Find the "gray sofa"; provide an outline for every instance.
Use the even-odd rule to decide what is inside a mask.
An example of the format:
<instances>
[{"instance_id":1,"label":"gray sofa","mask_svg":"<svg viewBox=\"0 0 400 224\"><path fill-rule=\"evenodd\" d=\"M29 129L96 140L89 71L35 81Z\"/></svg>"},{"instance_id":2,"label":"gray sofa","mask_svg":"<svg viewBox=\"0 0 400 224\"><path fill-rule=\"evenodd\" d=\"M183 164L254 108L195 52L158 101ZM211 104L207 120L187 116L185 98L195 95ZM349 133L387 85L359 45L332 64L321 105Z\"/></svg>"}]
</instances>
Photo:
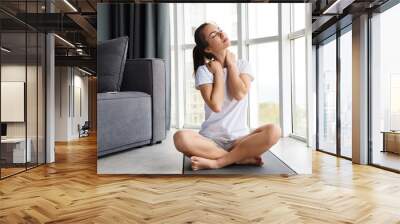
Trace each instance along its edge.
<instances>
[{"instance_id":1,"label":"gray sofa","mask_svg":"<svg viewBox=\"0 0 400 224\"><path fill-rule=\"evenodd\" d=\"M127 43L127 37L115 39L98 44L98 80L97 109L98 122L97 137L98 157L145 145L159 143L166 138L166 97L165 64L163 60L159 59L140 59L126 60Z\"/></svg>"}]
</instances>

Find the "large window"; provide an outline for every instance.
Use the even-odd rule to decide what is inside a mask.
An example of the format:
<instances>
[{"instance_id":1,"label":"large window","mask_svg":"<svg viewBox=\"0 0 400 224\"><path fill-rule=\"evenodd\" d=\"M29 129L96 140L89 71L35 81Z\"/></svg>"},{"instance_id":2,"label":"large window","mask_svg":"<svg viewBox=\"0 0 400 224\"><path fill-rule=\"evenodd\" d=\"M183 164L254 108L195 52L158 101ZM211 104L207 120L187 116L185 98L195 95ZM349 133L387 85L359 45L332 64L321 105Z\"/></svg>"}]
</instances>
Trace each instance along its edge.
<instances>
[{"instance_id":1,"label":"large window","mask_svg":"<svg viewBox=\"0 0 400 224\"><path fill-rule=\"evenodd\" d=\"M292 25L292 29L293 31L297 31L305 28L305 4L291 4L292 12L292 21L293 19Z\"/></svg>"},{"instance_id":2,"label":"large window","mask_svg":"<svg viewBox=\"0 0 400 224\"><path fill-rule=\"evenodd\" d=\"M340 128L341 155L350 158L352 157L352 37L351 26L344 31L340 38L340 123L341 121Z\"/></svg>"},{"instance_id":3,"label":"large window","mask_svg":"<svg viewBox=\"0 0 400 224\"><path fill-rule=\"evenodd\" d=\"M209 4L197 3L192 4L183 4L184 24L185 44L194 44L194 32L196 28L200 25L205 22L214 22L218 24L227 34L230 38L230 40L237 40L237 4L216 3Z\"/></svg>"},{"instance_id":4,"label":"large window","mask_svg":"<svg viewBox=\"0 0 400 224\"><path fill-rule=\"evenodd\" d=\"M305 54L305 37L294 39L293 44L293 61L294 69L292 75L292 99L293 104L292 109L293 115L293 134L305 138L307 134L306 106L306 96L307 98L306 83L307 79L306 74L306 61L304 56Z\"/></svg>"},{"instance_id":5,"label":"large window","mask_svg":"<svg viewBox=\"0 0 400 224\"><path fill-rule=\"evenodd\" d=\"M306 85L307 81L306 70L306 60L305 56L306 52L306 47L304 34L305 24L305 9L304 4L291 4L291 32L298 34L291 40L292 70L291 74L292 82L292 131L293 135L306 139L307 133L307 116L306 112L307 104L307 92Z\"/></svg>"},{"instance_id":6,"label":"large window","mask_svg":"<svg viewBox=\"0 0 400 224\"><path fill-rule=\"evenodd\" d=\"M279 124L280 119L279 116L279 58L278 25L278 4L256 4L248 4L249 37L248 44L249 60L252 64L254 71L255 82L251 94L250 92L251 102L256 102L250 108L250 113L256 121L250 123L251 128L255 128L261 125L269 123Z\"/></svg>"},{"instance_id":7,"label":"large window","mask_svg":"<svg viewBox=\"0 0 400 224\"><path fill-rule=\"evenodd\" d=\"M319 43L317 47L317 69L318 90L317 97L318 101L317 114L317 149L326 152L348 159L352 159L352 81L353 77L352 66L352 25L350 24L337 32L333 35Z\"/></svg>"},{"instance_id":8,"label":"large window","mask_svg":"<svg viewBox=\"0 0 400 224\"><path fill-rule=\"evenodd\" d=\"M371 20L372 25L371 29L372 37L372 51L371 98L371 114L372 156L372 163L378 165L397 170L400 170L400 102L399 98L400 94L400 64L398 59L400 50L399 33L397 27L400 20L400 3L387 10L379 14L374 15Z\"/></svg>"},{"instance_id":9,"label":"large window","mask_svg":"<svg viewBox=\"0 0 400 224\"><path fill-rule=\"evenodd\" d=\"M338 36L334 35L320 43L318 49L318 109L318 131L317 148L322 151L328 152L346 158L352 158L352 29L351 25L341 29Z\"/></svg>"},{"instance_id":10,"label":"large window","mask_svg":"<svg viewBox=\"0 0 400 224\"><path fill-rule=\"evenodd\" d=\"M193 68L192 49L185 49L184 53L185 59L184 69L185 78L184 76L185 83L184 87L185 95L185 125L192 126L199 126L204 119L204 111L203 113L204 102L201 96L200 91L196 90L194 84L194 73Z\"/></svg>"},{"instance_id":11,"label":"large window","mask_svg":"<svg viewBox=\"0 0 400 224\"><path fill-rule=\"evenodd\" d=\"M249 32L249 38L259 38L273 36L278 36L278 4L253 4L248 4L248 17L250 26L248 26Z\"/></svg>"},{"instance_id":12,"label":"large window","mask_svg":"<svg viewBox=\"0 0 400 224\"><path fill-rule=\"evenodd\" d=\"M251 45L250 48L249 58L254 65L254 71L255 77L258 81L252 86L254 94L252 96L257 103L257 111L258 117L257 127L267 123L272 123L279 124L279 71L278 42L273 42L269 43Z\"/></svg>"},{"instance_id":13,"label":"large window","mask_svg":"<svg viewBox=\"0 0 400 224\"><path fill-rule=\"evenodd\" d=\"M318 62L319 67L318 74L318 146L321 150L336 154L336 106L336 79L337 75L336 70L336 37L334 36L325 43L321 44L318 49Z\"/></svg>"}]
</instances>

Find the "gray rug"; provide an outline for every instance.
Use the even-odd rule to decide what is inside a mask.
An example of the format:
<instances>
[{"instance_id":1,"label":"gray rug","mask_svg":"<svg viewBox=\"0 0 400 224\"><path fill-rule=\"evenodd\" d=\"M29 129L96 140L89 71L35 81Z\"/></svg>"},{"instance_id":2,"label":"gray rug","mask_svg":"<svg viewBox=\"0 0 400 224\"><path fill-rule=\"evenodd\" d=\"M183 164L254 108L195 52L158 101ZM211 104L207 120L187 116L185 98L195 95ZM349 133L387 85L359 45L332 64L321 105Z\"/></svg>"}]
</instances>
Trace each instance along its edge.
<instances>
[{"instance_id":1,"label":"gray rug","mask_svg":"<svg viewBox=\"0 0 400 224\"><path fill-rule=\"evenodd\" d=\"M260 175L270 174L277 175L296 175L297 173L288 166L271 152L267 151L262 157L264 162L264 165L260 167L259 166L241 165L233 165L219 169L213 170L203 170L193 171L191 167L191 163L190 158L184 156L183 174L235 174Z\"/></svg>"}]
</instances>

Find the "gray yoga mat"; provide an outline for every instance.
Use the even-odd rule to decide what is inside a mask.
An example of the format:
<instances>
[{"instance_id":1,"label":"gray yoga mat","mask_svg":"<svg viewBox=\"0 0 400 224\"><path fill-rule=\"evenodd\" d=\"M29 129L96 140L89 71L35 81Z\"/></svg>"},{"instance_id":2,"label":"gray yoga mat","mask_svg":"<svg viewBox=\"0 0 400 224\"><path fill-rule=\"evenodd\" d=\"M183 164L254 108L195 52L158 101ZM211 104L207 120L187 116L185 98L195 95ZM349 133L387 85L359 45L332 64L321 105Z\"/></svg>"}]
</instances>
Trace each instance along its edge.
<instances>
[{"instance_id":1,"label":"gray yoga mat","mask_svg":"<svg viewBox=\"0 0 400 224\"><path fill-rule=\"evenodd\" d=\"M262 157L264 162L263 166L239 165L231 165L220 169L210 170L203 170L193 171L191 167L191 163L190 158L184 156L183 174L233 174L262 175L266 175L270 174L275 175L296 175L296 172L288 166L270 151L267 151Z\"/></svg>"}]
</instances>

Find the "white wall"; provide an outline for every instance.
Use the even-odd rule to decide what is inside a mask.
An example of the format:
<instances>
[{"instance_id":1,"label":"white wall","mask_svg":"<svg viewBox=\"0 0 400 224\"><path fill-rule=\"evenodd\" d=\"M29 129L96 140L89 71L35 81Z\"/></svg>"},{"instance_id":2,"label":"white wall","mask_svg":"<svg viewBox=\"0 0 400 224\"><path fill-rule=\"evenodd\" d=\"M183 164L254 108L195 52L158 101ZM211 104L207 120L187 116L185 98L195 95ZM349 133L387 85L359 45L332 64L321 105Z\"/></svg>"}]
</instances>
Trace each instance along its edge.
<instances>
[{"instance_id":1,"label":"white wall","mask_svg":"<svg viewBox=\"0 0 400 224\"><path fill-rule=\"evenodd\" d=\"M88 120L88 77L84 76L79 70L71 67L56 67L56 75L55 108L55 141L67 141L79 138L78 137L78 124L83 125L84 122ZM79 108L80 104L81 106L81 114Z\"/></svg>"},{"instance_id":2,"label":"white wall","mask_svg":"<svg viewBox=\"0 0 400 224\"><path fill-rule=\"evenodd\" d=\"M69 72L69 68L65 67L56 67L55 70L55 141L67 141L69 138L68 134L69 132L69 126L68 122L69 118L69 94L68 96L69 90L70 79Z\"/></svg>"},{"instance_id":3,"label":"white wall","mask_svg":"<svg viewBox=\"0 0 400 224\"><path fill-rule=\"evenodd\" d=\"M74 81L73 85L75 90L74 94L74 107L75 113L72 113L73 117L72 122L72 130L71 134L73 138L77 138L79 137L78 128L77 130L78 124L83 125L85 121L88 121L88 77L86 76L81 76L82 72L81 74L78 70L75 70ZM80 100L78 97L79 95L78 90L80 90ZM81 112L79 111L79 107L81 107ZM79 72L77 76L76 72ZM79 106L79 100L81 101Z\"/></svg>"}]
</instances>

